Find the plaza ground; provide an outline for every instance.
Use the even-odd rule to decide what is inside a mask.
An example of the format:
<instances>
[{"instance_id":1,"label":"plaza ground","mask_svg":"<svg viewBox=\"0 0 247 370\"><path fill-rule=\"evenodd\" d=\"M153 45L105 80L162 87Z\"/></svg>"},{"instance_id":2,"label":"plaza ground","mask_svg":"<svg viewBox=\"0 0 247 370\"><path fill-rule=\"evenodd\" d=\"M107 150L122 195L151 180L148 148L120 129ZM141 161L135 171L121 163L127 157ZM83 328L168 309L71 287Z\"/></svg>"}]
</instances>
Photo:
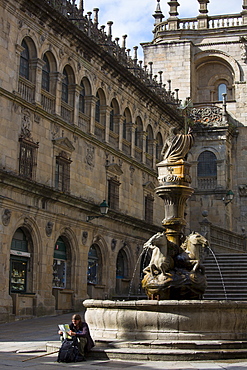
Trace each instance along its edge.
<instances>
[{"instance_id":1,"label":"plaza ground","mask_svg":"<svg viewBox=\"0 0 247 370\"><path fill-rule=\"evenodd\" d=\"M65 314L56 316L43 317L17 321L0 325L0 370L10 367L15 370L18 369L24 369L41 370L69 368L82 368L86 370L112 370L116 369L147 370L157 369L168 370L241 370L247 369L247 360L242 360L198 361L134 361L112 360L90 360L80 363L56 363L57 355L56 353L45 356L41 356L46 354L46 346L47 342L58 342L58 337L57 332L59 323L69 323L71 319L71 314Z\"/></svg>"}]
</instances>

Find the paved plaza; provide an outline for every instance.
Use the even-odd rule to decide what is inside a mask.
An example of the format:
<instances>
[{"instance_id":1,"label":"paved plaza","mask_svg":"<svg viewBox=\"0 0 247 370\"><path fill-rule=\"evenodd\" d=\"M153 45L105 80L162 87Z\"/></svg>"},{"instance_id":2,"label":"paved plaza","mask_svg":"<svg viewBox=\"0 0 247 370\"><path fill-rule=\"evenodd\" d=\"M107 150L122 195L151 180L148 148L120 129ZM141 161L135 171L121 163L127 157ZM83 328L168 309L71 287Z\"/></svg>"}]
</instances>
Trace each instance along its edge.
<instances>
[{"instance_id":1,"label":"paved plaza","mask_svg":"<svg viewBox=\"0 0 247 370\"><path fill-rule=\"evenodd\" d=\"M58 328L57 325L63 323L69 323L71 318L71 314L65 314L65 315L36 318L32 319L13 322L0 325L0 370L7 369L11 367L13 370L24 369L41 370L69 368L82 368L86 370L112 370L117 369L144 370L160 369L165 370L240 370L247 369L247 360L203 361L177 361L173 362L167 361L146 361L90 360L80 363L56 363L57 353L46 356L41 356L46 354L46 342L57 342L58 338L57 332Z\"/></svg>"}]
</instances>

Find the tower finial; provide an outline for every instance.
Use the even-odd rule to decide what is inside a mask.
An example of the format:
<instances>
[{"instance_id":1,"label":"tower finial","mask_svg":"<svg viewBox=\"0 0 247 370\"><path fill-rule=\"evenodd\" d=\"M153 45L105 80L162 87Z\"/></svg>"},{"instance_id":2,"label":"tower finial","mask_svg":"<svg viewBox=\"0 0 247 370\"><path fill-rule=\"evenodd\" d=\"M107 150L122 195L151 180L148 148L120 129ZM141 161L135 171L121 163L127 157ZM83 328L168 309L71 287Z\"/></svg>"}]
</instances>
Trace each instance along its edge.
<instances>
[{"instance_id":1,"label":"tower finial","mask_svg":"<svg viewBox=\"0 0 247 370\"><path fill-rule=\"evenodd\" d=\"M164 15L162 13L160 5L160 0L157 0L157 6L154 14L153 15L154 19L155 17L155 24L153 25L158 25L156 24L161 23L164 17Z\"/></svg>"}]
</instances>

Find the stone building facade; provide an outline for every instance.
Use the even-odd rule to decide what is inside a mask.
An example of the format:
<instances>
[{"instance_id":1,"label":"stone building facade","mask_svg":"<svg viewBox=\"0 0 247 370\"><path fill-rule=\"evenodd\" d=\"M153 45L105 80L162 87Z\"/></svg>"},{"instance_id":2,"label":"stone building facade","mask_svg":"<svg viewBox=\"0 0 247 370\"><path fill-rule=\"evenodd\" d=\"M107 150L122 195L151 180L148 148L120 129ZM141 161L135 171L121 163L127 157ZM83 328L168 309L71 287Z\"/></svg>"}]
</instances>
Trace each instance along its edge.
<instances>
[{"instance_id":1,"label":"stone building facade","mask_svg":"<svg viewBox=\"0 0 247 370\"><path fill-rule=\"evenodd\" d=\"M80 310L84 299L89 297L102 299L139 292L140 253L144 241L160 229L163 216L163 203L155 194L154 190L157 185L156 163L160 160L160 153L170 126L183 127L183 118L177 107L177 98L171 91L163 89L162 82L153 78L152 71L142 67L138 61L135 49L133 59L126 50L125 35L121 47L118 40L112 40L110 21L107 32L98 26L98 9L94 9L94 20L89 12L85 17L82 7L76 8L74 1L42 0L0 0L0 118L1 126L0 165L0 257L2 262L0 272L0 322L8 321L21 316L46 315L68 310ZM110 206L106 216L101 217L99 204ZM138 273L131 282L134 271Z\"/></svg>"},{"instance_id":2,"label":"stone building facade","mask_svg":"<svg viewBox=\"0 0 247 370\"><path fill-rule=\"evenodd\" d=\"M209 0L198 0L198 13L195 17L183 19L179 17L179 1L173 0L168 2L170 9L168 17L164 19L159 0L154 15L155 20L154 37L153 41L143 44L145 64L152 63L153 73L158 74L160 70L165 70L169 77L171 86L179 89L178 95L181 100L181 109L189 125L193 126L195 137L195 144L188 159L192 166L192 182L195 192L188 204L187 217L191 230L200 230L201 215L205 210L208 214L208 220L218 227L244 236L247 228L247 206L246 143L247 133L246 96L247 90L246 83L247 67L246 60L247 1L243 0L242 7L238 13L229 15L208 15L208 8ZM224 240L225 244L229 244L229 240Z\"/></svg>"}]
</instances>

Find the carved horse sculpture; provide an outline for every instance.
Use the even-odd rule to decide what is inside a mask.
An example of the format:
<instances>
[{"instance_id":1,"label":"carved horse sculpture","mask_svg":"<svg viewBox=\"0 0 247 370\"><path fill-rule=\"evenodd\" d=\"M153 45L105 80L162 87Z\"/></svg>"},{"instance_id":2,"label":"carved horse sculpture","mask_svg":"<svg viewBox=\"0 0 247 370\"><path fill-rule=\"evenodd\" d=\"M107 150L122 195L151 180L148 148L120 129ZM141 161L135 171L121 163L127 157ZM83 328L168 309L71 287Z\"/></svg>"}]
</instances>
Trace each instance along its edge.
<instances>
[{"instance_id":1,"label":"carved horse sculpture","mask_svg":"<svg viewBox=\"0 0 247 370\"><path fill-rule=\"evenodd\" d=\"M203 275L205 272L205 268L202 263L204 258L204 253L205 249L208 245L208 243L207 239L200 234L196 232L192 232L189 236L187 236L184 242L181 246L181 248L185 251L181 254L184 256L184 260L186 260L186 264L188 268L190 266L193 268L191 270L195 272L199 269Z\"/></svg>"},{"instance_id":2,"label":"carved horse sculpture","mask_svg":"<svg viewBox=\"0 0 247 370\"><path fill-rule=\"evenodd\" d=\"M205 273L205 269L202 263L204 258L204 252L209 242L203 236L198 233L194 232L187 237L180 247L167 240L165 233L159 232L150 238L143 246L144 249L151 248L152 252L150 263L143 271L145 275L142 281L142 285L149 299L201 299L207 285Z\"/></svg>"},{"instance_id":3,"label":"carved horse sculpture","mask_svg":"<svg viewBox=\"0 0 247 370\"><path fill-rule=\"evenodd\" d=\"M165 234L162 232L158 232L158 233L152 236L143 246L144 250L145 249L149 248L153 250L151 259L149 265L142 271L145 273L150 273L154 276L155 275L157 275L162 272L164 274L169 270L173 268L174 266L173 258L168 254L168 241Z\"/></svg>"}]
</instances>

